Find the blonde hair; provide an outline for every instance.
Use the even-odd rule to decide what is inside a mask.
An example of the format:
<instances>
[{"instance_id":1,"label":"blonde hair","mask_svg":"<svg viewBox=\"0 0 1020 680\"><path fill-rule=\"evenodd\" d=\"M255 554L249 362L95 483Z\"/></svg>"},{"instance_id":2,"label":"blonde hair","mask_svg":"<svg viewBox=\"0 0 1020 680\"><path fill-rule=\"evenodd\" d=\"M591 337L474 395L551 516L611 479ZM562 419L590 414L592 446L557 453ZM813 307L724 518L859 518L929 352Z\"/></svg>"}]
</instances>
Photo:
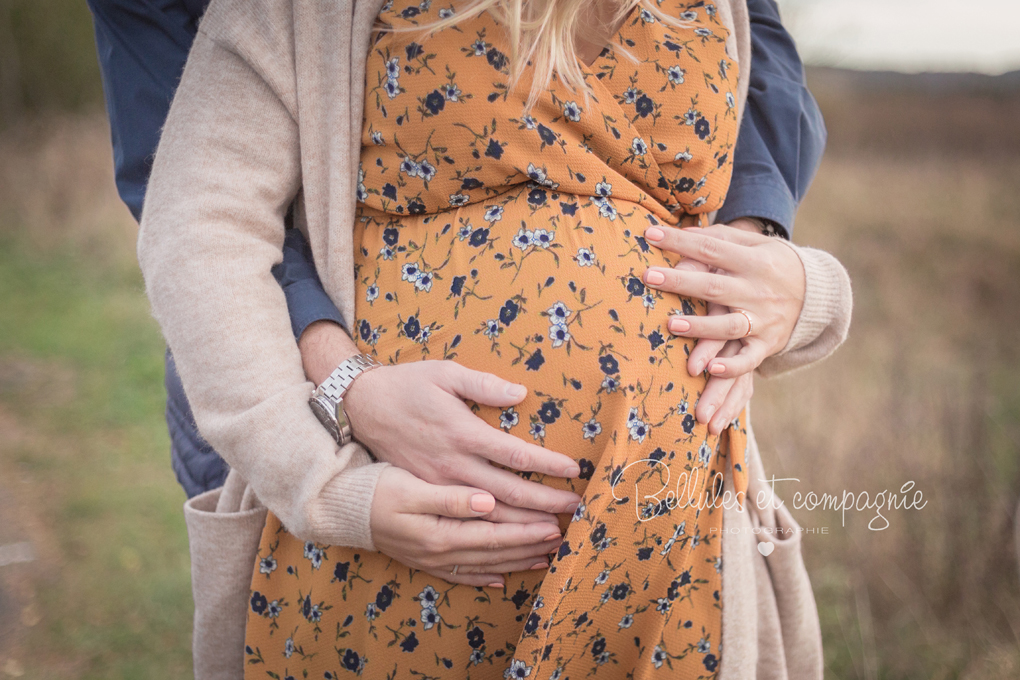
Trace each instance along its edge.
<instances>
[{"instance_id":1,"label":"blonde hair","mask_svg":"<svg viewBox=\"0 0 1020 680\"><path fill-rule=\"evenodd\" d=\"M511 47L509 90L515 87L529 62L533 68L532 86L524 111L532 109L543 92L547 90L554 76L572 92L581 92L586 100L590 93L578 55L575 43L583 13L615 6L608 21L603 23L607 30L606 39L610 40L618 27L636 6L640 5L658 21L681 29L686 23L677 18L668 16L660 10L654 0L470 0L466 7L454 11L452 15L419 28L431 33L453 26L487 11L493 14L506 29ZM617 51L633 58L624 48L616 46Z\"/></svg>"}]
</instances>

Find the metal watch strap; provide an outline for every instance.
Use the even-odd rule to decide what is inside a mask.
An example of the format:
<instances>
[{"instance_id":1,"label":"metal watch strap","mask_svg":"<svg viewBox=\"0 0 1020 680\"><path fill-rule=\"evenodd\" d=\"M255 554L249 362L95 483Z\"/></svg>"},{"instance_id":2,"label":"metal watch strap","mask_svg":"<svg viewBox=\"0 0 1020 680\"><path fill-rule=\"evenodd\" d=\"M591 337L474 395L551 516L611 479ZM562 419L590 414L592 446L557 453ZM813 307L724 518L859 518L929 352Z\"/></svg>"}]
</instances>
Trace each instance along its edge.
<instances>
[{"instance_id":1,"label":"metal watch strap","mask_svg":"<svg viewBox=\"0 0 1020 680\"><path fill-rule=\"evenodd\" d=\"M360 354L343 361L315 391L315 396L325 396L336 401L341 400L355 378L367 370L381 366L379 362L369 355Z\"/></svg>"},{"instance_id":2,"label":"metal watch strap","mask_svg":"<svg viewBox=\"0 0 1020 680\"><path fill-rule=\"evenodd\" d=\"M359 354L344 361L331 373L329 377L313 391L310 402L316 416L341 447L353 440L353 432L343 406L343 398L355 379L364 372L383 365L367 354Z\"/></svg>"}]
</instances>

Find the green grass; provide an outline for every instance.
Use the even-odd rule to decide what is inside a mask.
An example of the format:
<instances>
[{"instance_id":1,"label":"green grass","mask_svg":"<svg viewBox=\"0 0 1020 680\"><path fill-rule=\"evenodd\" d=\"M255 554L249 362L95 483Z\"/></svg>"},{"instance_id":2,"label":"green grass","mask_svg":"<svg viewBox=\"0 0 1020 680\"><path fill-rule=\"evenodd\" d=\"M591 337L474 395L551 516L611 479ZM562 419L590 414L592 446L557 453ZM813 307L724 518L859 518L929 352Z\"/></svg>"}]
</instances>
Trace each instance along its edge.
<instances>
[{"instance_id":1,"label":"green grass","mask_svg":"<svg viewBox=\"0 0 1020 680\"><path fill-rule=\"evenodd\" d=\"M9 237L0 242L0 359L15 378L3 382L0 405L27 435L15 451L0 450L0 469L27 480L27 490L19 490L26 503L26 537L41 546L30 595L42 614L42 621L24 632L18 650L30 678L180 678L189 675L191 603L187 541L180 509L183 497L168 466L168 442L162 415L162 338L148 314L139 274L96 269L74 252L33 248L26 240Z\"/></svg>"}]
</instances>

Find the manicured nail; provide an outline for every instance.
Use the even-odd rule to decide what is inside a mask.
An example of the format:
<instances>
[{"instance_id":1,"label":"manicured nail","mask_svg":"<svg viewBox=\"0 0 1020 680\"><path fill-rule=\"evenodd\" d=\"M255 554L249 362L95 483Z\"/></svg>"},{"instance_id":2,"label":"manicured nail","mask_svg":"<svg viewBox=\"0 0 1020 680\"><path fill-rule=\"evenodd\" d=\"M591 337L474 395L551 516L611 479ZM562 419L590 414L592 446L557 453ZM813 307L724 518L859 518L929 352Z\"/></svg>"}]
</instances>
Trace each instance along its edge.
<instances>
[{"instance_id":1,"label":"manicured nail","mask_svg":"<svg viewBox=\"0 0 1020 680\"><path fill-rule=\"evenodd\" d=\"M649 227L645 232L645 236L646 240L653 241L661 241L665 236L664 232L660 229L656 227Z\"/></svg>"},{"instance_id":2,"label":"manicured nail","mask_svg":"<svg viewBox=\"0 0 1020 680\"><path fill-rule=\"evenodd\" d=\"M665 277L661 272L653 270L648 270L645 274L645 282L652 285L660 285L665 282Z\"/></svg>"},{"instance_id":3,"label":"manicured nail","mask_svg":"<svg viewBox=\"0 0 1020 680\"><path fill-rule=\"evenodd\" d=\"M495 499L491 495L485 494L476 494L471 497L469 503L470 509L475 512L484 513L491 512L495 506Z\"/></svg>"},{"instance_id":4,"label":"manicured nail","mask_svg":"<svg viewBox=\"0 0 1020 680\"><path fill-rule=\"evenodd\" d=\"M567 467L564 470L563 477L571 478L579 476L580 472L579 466L575 464Z\"/></svg>"},{"instance_id":5,"label":"manicured nail","mask_svg":"<svg viewBox=\"0 0 1020 680\"><path fill-rule=\"evenodd\" d=\"M508 396L514 399L521 399L527 394L527 390L523 385L513 385L507 386L506 391Z\"/></svg>"},{"instance_id":6,"label":"manicured nail","mask_svg":"<svg viewBox=\"0 0 1020 680\"><path fill-rule=\"evenodd\" d=\"M691 324L687 321L683 319L674 319L669 322L669 329L675 333L683 333L689 331L691 328Z\"/></svg>"},{"instance_id":7,"label":"manicured nail","mask_svg":"<svg viewBox=\"0 0 1020 680\"><path fill-rule=\"evenodd\" d=\"M693 371L693 375L697 375L701 373L704 369L703 363L700 359L692 364L691 368Z\"/></svg>"},{"instance_id":8,"label":"manicured nail","mask_svg":"<svg viewBox=\"0 0 1020 680\"><path fill-rule=\"evenodd\" d=\"M487 585L490 587L493 588L503 588L503 583L501 582L494 582Z\"/></svg>"},{"instance_id":9,"label":"manicured nail","mask_svg":"<svg viewBox=\"0 0 1020 680\"><path fill-rule=\"evenodd\" d=\"M715 375L723 373L725 370L725 365L717 363L710 366L709 371L711 374Z\"/></svg>"},{"instance_id":10,"label":"manicured nail","mask_svg":"<svg viewBox=\"0 0 1020 680\"><path fill-rule=\"evenodd\" d=\"M577 503L571 503L567 508L567 512L571 513L575 512L579 504Z\"/></svg>"},{"instance_id":11,"label":"manicured nail","mask_svg":"<svg viewBox=\"0 0 1020 680\"><path fill-rule=\"evenodd\" d=\"M537 563L530 568L531 570L535 570L548 568L548 563L543 561L544 562Z\"/></svg>"},{"instance_id":12,"label":"manicured nail","mask_svg":"<svg viewBox=\"0 0 1020 680\"><path fill-rule=\"evenodd\" d=\"M563 538L562 537L560 533L555 533L546 537L543 541L543 542L548 541L559 539Z\"/></svg>"}]
</instances>

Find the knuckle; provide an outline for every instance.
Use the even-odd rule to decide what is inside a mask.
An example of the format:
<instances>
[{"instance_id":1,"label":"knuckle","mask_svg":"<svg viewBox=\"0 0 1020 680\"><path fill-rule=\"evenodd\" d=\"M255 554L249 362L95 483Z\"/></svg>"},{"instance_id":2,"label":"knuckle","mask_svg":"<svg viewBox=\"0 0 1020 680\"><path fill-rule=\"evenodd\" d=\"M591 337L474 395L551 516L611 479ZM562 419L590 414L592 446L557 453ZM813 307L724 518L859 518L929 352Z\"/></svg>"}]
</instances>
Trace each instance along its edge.
<instances>
[{"instance_id":1,"label":"knuckle","mask_svg":"<svg viewBox=\"0 0 1020 680\"><path fill-rule=\"evenodd\" d=\"M706 295L711 298L717 298L723 295L725 291L725 287L721 279L717 276L713 276L708 282L705 287Z\"/></svg>"},{"instance_id":2,"label":"knuckle","mask_svg":"<svg viewBox=\"0 0 1020 680\"><path fill-rule=\"evenodd\" d=\"M506 502L512 506L519 507L523 505L525 498L525 492L520 483L515 483L507 489L506 498Z\"/></svg>"},{"instance_id":3,"label":"knuckle","mask_svg":"<svg viewBox=\"0 0 1020 680\"><path fill-rule=\"evenodd\" d=\"M441 540L435 532L430 532L419 536L420 542L420 547L423 553L420 559L423 563L434 563L436 555L442 552L442 545Z\"/></svg>"},{"instance_id":4,"label":"knuckle","mask_svg":"<svg viewBox=\"0 0 1020 680\"><path fill-rule=\"evenodd\" d=\"M483 450L483 444L485 439L482 432L474 428L466 428L453 435L453 440L460 453L469 454L481 453Z\"/></svg>"},{"instance_id":5,"label":"knuckle","mask_svg":"<svg viewBox=\"0 0 1020 680\"><path fill-rule=\"evenodd\" d=\"M485 538L484 545L486 550L490 552L496 552L504 549L505 543L495 531L490 530Z\"/></svg>"},{"instance_id":6,"label":"knuckle","mask_svg":"<svg viewBox=\"0 0 1020 680\"><path fill-rule=\"evenodd\" d=\"M484 394L491 392L494 388L497 379L492 374L481 372L472 372L471 379L473 382L477 392Z\"/></svg>"},{"instance_id":7,"label":"knuckle","mask_svg":"<svg viewBox=\"0 0 1020 680\"><path fill-rule=\"evenodd\" d=\"M507 449L508 454L507 458L509 467L518 470L528 470L531 463L531 457L522 446L516 444Z\"/></svg>"},{"instance_id":8,"label":"knuckle","mask_svg":"<svg viewBox=\"0 0 1020 680\"><path fill-rule=\"evenodd\" d=\"M434 470L444 479L452 479L459 467L451 456L447 454L441 454L433 460Z\"/></svg>"},{"instance_id":9,"label":"knuckle","mask_svg":"<svg viewBox=\"0 0 1020 680\"><path fill-rule=\"evenodd\" d=\"M718 257L719 249L718 244L714 238L705 237L700 239L697 248L699 256L703 261L713 261Z\"/></svg>"},{"instance_id":10,"label":"knuckle","mask_svg":"<svg viewBox=\"0 0 1020 680\"><path fill-rule=\"evenodd\" d=\"M737 337L741 335L741 322L744 318L734 318L732 315L727 322L727 334L733 337Z\"/></svg>"},{"instance_id":11,"label":"knuckle","mask_svg":"<svg viewBox=\"0 0 1020 680\"><path fill-rule=\"evenodd\" d=\"M433 552L438 558L453 551L453 542L449 536L445 535L440 535L434 538L433 537L432 548Z\"/></svg>"},{"instance_id":12,"label":"knuckle","mask_svg":"<svg viewBox=\"0 0 1020 680\"><path fill-rule=\"evenodd\" d=\"M457 494L453 492L445 492L441 500L441 506L446 516L451 517L458 517L461 511L461 505L460 500Z\"/></svg>"}]
</instances>

